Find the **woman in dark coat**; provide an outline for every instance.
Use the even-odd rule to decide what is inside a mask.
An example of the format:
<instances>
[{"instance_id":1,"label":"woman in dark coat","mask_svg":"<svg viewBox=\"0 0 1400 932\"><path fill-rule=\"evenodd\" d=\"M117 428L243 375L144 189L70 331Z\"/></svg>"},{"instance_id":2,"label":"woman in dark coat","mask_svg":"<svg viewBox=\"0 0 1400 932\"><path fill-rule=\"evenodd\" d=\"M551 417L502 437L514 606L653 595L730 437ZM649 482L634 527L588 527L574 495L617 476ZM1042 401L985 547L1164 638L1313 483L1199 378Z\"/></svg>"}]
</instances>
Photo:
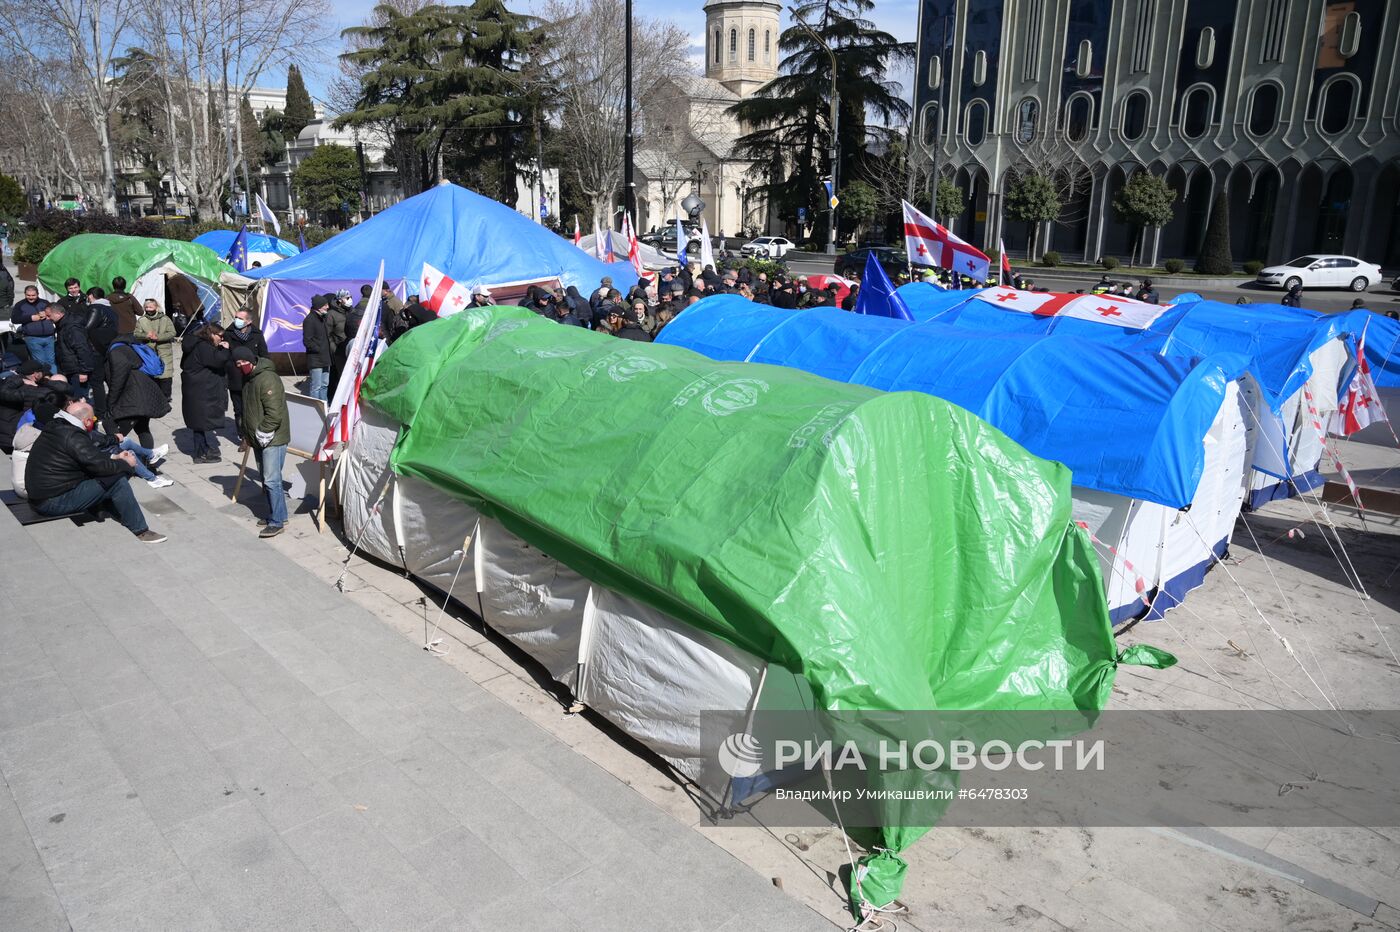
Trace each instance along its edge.
<instances>
[{"instance_id":1,"label":"woman in dark coat","mask_svg":"<svg viewBox=\"0 0 1400 932\"><path fill-rule=\"evenodd\" d=\"M109 346L104 365L104 378L107 388L107 407L104 426L109 434L128 434L134 431L144 447L153 449L154 441L150 431L150 419L164 417L172 408L152 376L141 371L141 358L132 346L136 340L130 333L114 338Z\"/></svg>"},{"instance_id":2,"label":"woman in dark coat","mask_svg":"<svg viewBox=\"0 0 1400 932\"><path fill-rule=\"evenodd\" d=\"M194 441L194 463L210 463L221 461L215 431L222 427L228 402L226 369L230 358L230 346L219 326L212 324L192 329L182 340L182 413L185 424L192 432Z\"/></svg>"}]
</instances>

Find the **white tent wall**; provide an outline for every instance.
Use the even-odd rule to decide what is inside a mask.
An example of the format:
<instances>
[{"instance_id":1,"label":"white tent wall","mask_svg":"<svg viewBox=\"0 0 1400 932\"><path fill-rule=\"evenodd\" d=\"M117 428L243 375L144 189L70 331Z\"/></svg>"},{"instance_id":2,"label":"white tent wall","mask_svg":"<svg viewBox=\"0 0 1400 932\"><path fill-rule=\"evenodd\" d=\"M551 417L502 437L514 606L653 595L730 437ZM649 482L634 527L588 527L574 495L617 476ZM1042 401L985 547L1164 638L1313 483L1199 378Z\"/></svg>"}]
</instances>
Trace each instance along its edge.
<instances>
[{"instance_id":1,"label":"white tent wall","mask_svg":"<svg viewBox=\"0 0 1400 932\"><path fill-rule=\"evenodd\" d=\"M451 496L414 477L392 476L387 463L398 432L394 422L367 407L346 451L340 479L346 534L359 551L399 567L478 612L486 624L529 654L584 703L654 751L716 798L722 800L729 778L712 767L712 748L701 746L703 712L731 711L734 731L742 726L745 712L754 705L766 663L755 656L625 596L596 585ZM371 512L387 486L378 515Z\"/></svg>"},{"instance_id":2,"label":"white tent wall","mask_svg":"<svg viewBox=\"0 0 1400 932\"><path fill-rule=\"evenodd\" d=\"M1135 586L1140 576L1149 590L1164 586L1211 560L1211 550L1222 541L1229 542L1242 502L1248 447L1247 414L1238 383L1232 382L1203 442L1205 454L1202 475L1189 509L1189 520L1180 512L1166 506L1076 486L1072 490L1073 519L1084 522L1101 543L1095 547L1105 582L1108 605L1116 623L1126 620L1143 607ZM1116 556L1105 548L1113 546Z\"/></svg>"},{"instance_id":3,"label":"white tent wall","mask_svg":"<svg viewBox=\"0 0 1400 932\"><path fill-rule=\"evenodd\" d=\"M1288 467L1294 477L1298 477L1316 469L1322 456L1322 437L1314 427L1303 393L1301 389L1284 401L1279 417L1287 436ZM1306 385L1324 428L1337 409L1340 381L1350 359L1346 341L1337 338L1318 348L1310 356L1313 372ZM1257 499L1262 493L1284 484L1278 477L1260 469L1251 471L1249 486L1251 496ZM1269 436L1260 439L1256 448L1255 463L1278 459L1277 440L1272 431L1265 431ZM1272 417L1265 407L1259 417Z\"/></svg>"},{"instance_id":4,"label":"white tent wall","mask_svg":"<svg viewBox=\"0 0 1400 932\"><path fill-rule=\"evenodd\" d=\"M180 274L178 268L171 263L163 263L147 271L131 284L131 294L140 304L147 300L155 300L165 311L166 297L165 279L167 274Z\"/></svg>"},{"instance_id":5,"label":"white tent wall","mask_svg":"<svg viewBox=\"0 0 1400 932\"><path fill-rule=\"evenodd\" d=\"M397 539L393 527L394 489L395 481L389 467L389 457L398 434L397 424L373 409L365 407L346 450L338 478L345 532L356 551L402 569Z\"/></svg>"}]
</instances>

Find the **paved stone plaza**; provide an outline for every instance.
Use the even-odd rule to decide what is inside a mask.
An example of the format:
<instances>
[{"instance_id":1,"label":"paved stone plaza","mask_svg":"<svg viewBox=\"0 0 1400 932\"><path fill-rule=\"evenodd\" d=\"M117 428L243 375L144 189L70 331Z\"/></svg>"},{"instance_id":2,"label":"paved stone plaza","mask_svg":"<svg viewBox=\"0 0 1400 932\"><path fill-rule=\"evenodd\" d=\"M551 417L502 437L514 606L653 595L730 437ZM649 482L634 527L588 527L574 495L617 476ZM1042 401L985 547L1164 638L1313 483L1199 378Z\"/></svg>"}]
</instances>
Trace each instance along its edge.
<instances>
[{"instance_id":1,"label":"paved stone plaza","mask_svg":"<svg viewBox=\"0 0 1400 932\"><path fill-rule=\"evenodd\" d=\"M167 490L137 489L152 523L170 542L144 547L113 522L77 526L64 520L24 529L0 514L0 768L9 790L0 796L0 925L7 929L817 929L849 924L839 877L847 852L837 831L764 827L745 817L711 822L706 804L592 714L568 715L538 669L454 607L441 616L445 657L423 651L425 626L439 621L437 594L357 555L336 591L347 549L333 522L323 535L303 512L277 540L256 540L257 484L229 501L238 461L226 443L224 463L199 467L172 450ZM903 929L1106 929L1400 929L1400 835L1390 827L1347 829L1232 829L1204 838L1154 829L935 829L911 849ZM1342 708L1400 708L1400 674L1380 636L1399 646L1400 577L1384 580L1400 558L1396 520L1373 515L1365 529L1343 508L1332 513L1373 599L1363 604L1347 587L1302 504L1278 502L1237 529L1232 571L1278 624L1322 657ZM1173 650L1182 660L1172 671L1120 669L1113 708L1239 708L1242 695L1273 702L1269 669L1303 689L1275 644L1262 637L1237 588L1217 570L1179 613L1125 635ZM1378 448L1356 452L1364 479L1384 477L1400 454ZM158 442L185 437L170 418L156 426ZM1307 538L1287 539L1287 528L1307 526Z\"/></svg>"}]
</instances>

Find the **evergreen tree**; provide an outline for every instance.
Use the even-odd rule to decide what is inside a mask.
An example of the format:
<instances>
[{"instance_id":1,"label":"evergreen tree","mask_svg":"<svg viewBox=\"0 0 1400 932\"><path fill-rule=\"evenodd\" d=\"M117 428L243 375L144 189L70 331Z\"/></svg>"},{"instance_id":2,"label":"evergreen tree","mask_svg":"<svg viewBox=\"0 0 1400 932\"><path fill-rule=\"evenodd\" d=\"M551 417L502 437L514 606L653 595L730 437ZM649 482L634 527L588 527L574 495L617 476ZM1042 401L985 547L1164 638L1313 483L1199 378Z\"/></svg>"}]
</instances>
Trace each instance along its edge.
<instances>
[{"instance_id":1,"label":"evergreen tree","mask_svg":"<svg viewBox=\"0 0 1400 932\"><path fill-rule=\"evenodd\" d=\"M1063 207L1056 187L1050 179L1037 172L1017 175L1007 193L1005 205L1006 216L1014 220L1030 224L1031 234L1027 257L1033 260L1036 256L1040 224L1057 220Z\"/></svg>"},{"instance_id":2,"label":"evergreen tree","mask_svg":"<svg viewBox=\"0 0 1400 932\"><path fill-rule=\"evenodd\" d=\"M1216 275L1230 274L1233 270L1230 240L1228 202L1225 192L1221 191L1216 195L1208 223L1201 252L1193 268L1197 273Z\"/></svg>"},{"instance_id":3,"label":"evergreen tree","mask_svg":"<svg viewBox=\"0 0 1400 932\"><path fill-rule=\"evenodd\" d=\"M256 174L263 163L263 149L259 124L251 106L248 96L244 95L240 100L239 113L239 138L242 148L242 157L250 176Z\"/></svg>"},{"instance_id":4,"label":"evergreen tree","mask_svg":"<svg viewBox=\"0 0 1400 932\"><path fill-rule=\"evenodd\" d=\"M1161 227L1171 221L1174 213L1173 204L1176 196L1163 177L1153 175L1146 171L1139 171L1130 178L1112 202L1112 207L1118 219L1135 227L1133 246L1134 257L1139 253L1145 228Z\"/></svg>"},{"instance_id":5,"label":"evergreen tree","mask_svg":"<svg viewBox=\"0 0 1400 932\"><path fill-rule=\"evenodd\" d=\"M962 188L945 177L938 180L934 197L934 218L946 224L950 222L963 211L966 202L965 193Z\"/></svg>"},{"instance_id":6,"label":"evergreen tree","mask_svg":"<svg viewBox=\"0 0 1400 932\"><path fill-rule=\"evenodd\" d=\"M24 212L27 205L27 199L18 181L7 174L0 173L0 217L10 221L16 219Z\"/></svg>"},{"instance_id":7,"label":"evergreen tree","mask_svg":"<svg viewBox=\"0 0 1400 932\"><path fill-rule=\"evenodd\" d=\"M315 120L315 109L299 69L294 63L288 66L286 105L283 131L287 139L294 140L305 126Z\"/></svg>"},{"instance_id":8,"label":"evergreen tree","mask_svg":"<svg viewBox=\"0 0 1400 932\"><path fill-rule=\"evenodd\" d=\"M539 103L521 74L543 37L531 18L511 12L500 0L477 0L469 6L428 6L408 15L385 3L375 9L374 24L345 30L346 37L359 40L363 47L341 56L347 63L362 68L360 97L354 110L339 117L336 126L372 126L384 129L391 139L391 152L410 191L427 190L438 178L441 164L451 163L459 176L492 189L501 200L514 203L517 165Z\"/></svg>"},{"instance_id":9,"label":"evergreen tree","mask_svg":"<svg viewBox=\"0 0 1400 932\"><path fill-rule=\"evenodd\" d=\"M299 163L293 173L293 185L299 206L304 209L334 216L338 224L343 225L346 221L348 213L358 209L360 203L361 179L355 150L337 145L317 146L313 153Z\"/></svg>"},{"instance_id":10,"label":"evergreen tree","mask_svg":"<svg viewBox=\"0 0 1400 932\"><path fill-rule=\"evenodd\" d=\"M886 72L914 57L913 43L902 43L864 17L874 8L873 0L808 0L793 11L794 20L807 23L816 36L798 24L781 33L779 76L729 110L750 130L737 141L737 152L768 167L766 181L760 188L784 220L795 221L798 208L826 204L822 181L830 177L830 96L832 84L832 63L827 48L834 50L839 98L838 183L858 177L864 161L867 138L867 114L891 124L909 120L910 106L901 96L899 84L885 79Z\"/></svg>"},{"instance_id":11,"label":"evergreen tree","mask_svg":"<svg viewBox=\"0 0 1400 932\"><path fill-rule=\"evenodd\" d=\"M258 137L260 149L259 163L263 165L276 165L286 157L285 115L280 111L273 108L264 112L258 131Z\"/></svg>"}]
</instances>

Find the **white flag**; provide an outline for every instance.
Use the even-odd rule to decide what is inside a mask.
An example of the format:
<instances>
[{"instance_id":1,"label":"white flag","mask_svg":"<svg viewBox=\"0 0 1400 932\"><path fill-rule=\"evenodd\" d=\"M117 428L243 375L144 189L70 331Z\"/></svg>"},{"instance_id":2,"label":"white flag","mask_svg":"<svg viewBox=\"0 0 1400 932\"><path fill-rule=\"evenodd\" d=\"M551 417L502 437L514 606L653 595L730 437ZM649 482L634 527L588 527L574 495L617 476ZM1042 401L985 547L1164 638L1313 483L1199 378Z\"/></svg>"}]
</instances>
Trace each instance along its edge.
<instances>
[{"instance_id":1,"label":"white flag","mask_svg":"<svg viewBox=\"0 0 1400 932\"><path fill-rule=\"evenodd\" d=\"M280 236L280 224L275 214L267 205L261 195L255 193L255 202L261 219L266 222L271 224L274 230L275 235Z\"/></svg>"},{"instance_id":2,"label":"white flag","mask_svg":"<svg viewBox=\"0 0 1400 932\"><path fill-rule=\"evenodd\" d=\"M702 271L707 268L716 270L712 244L706 221L702 214L701 221L700 263Z\"/></svg>"},{"instance_id":3,"label":"white flag","mask_svg":"<svg viewBox=\"0 0 1400 932\"><path fill-rule=\"evenodd\" d=\"M604 246L604 240L601 227L596 217L594 218L594 256L600 261L605 261Z\"/></svg>"},{"instance_id":4,"label":"white flag","mask_svg":"<svg viewBox=\"0 0 1400 932\"><path fill-rule=\"evenodd\" d=\"M470 293L465 286L449 277L429 264L424 263L421 282L420 303L440 317L448 317L465 309L470 304Z\"/></svg>"}]
</instances>

